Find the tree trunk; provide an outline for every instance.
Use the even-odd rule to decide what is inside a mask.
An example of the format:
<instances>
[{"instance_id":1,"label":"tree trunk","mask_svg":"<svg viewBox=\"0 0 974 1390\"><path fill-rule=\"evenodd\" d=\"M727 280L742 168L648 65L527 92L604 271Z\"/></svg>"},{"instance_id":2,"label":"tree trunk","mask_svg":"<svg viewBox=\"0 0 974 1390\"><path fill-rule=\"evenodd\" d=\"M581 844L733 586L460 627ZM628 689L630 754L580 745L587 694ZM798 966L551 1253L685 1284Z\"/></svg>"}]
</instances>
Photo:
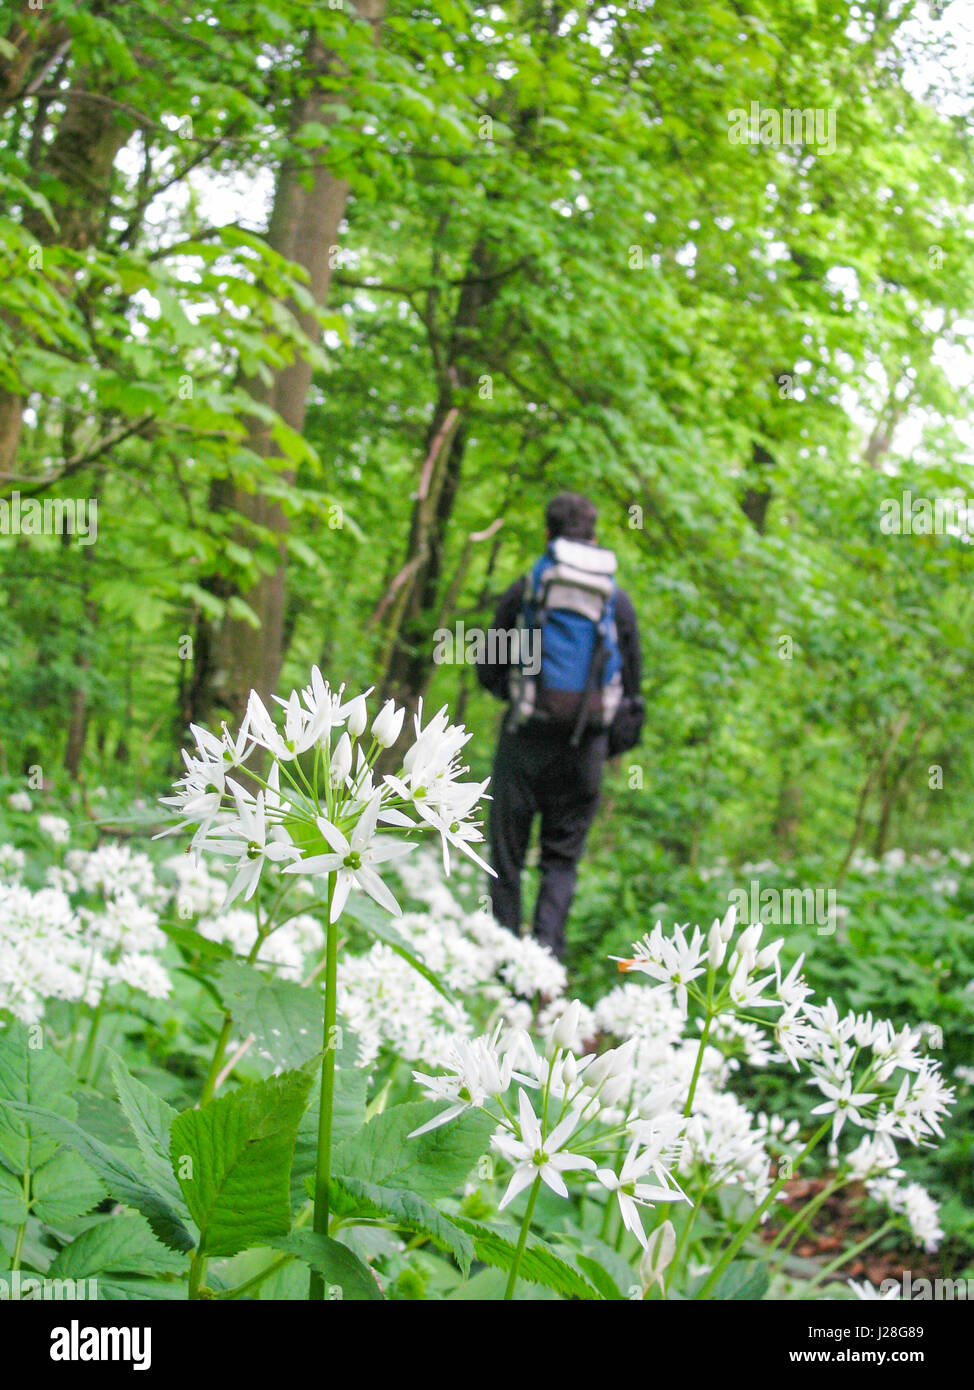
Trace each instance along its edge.
<instances>
[{"instance_id":1,"label":"tree trunk","mask_svg":"<svg viewBox=\"0 0 974 1390\"><path fill-rule=\"evenodd\" d=\"M201 618L197 629L193 680L188 691L189 717L197 723L212 719L217 712L240 720L251 688L267 703L276 688L284 656L287 518L276 501L224 484L215 486L210 504L219 509L230 509L278 538L278 565L241 596L261 621L259 633L245 620L228 614L216 624ZM332 274L332 255L350 189L347 180L335 177L323 162L326 150L308 173L306 157L295 157L281 164L266 241L273 250L303 267L309 274L311 292L318 307L326 302ZM291 429L302 433L314 367L306 357L300 356L276 373L269 384L251 379L244 383L253 399L274 409ZM349 102L349 93L327 92L318 81L293 106L292 133L307 123L331 123L330 107L338 101ZM254 416L244 446L264 458L281 457L268 425ZM307 69L319 79L334 71L335 62L316 35L308 41ZM354 0L358 14L377 30L385 0ZM291 302L287 307L307 335L317 336L315 317ZM233 590L217 581L211 587L220 596L227 599ZM280 473L285 482L293 482L293 470ZM247 545L248 535L242 528L237 541Z\"/></svg>"},{"instance_id":2,"label":"tree trunk","mask_svg":"<svg viewBox=\"0 0 974 1390\"><path fill-rule=\"evenodd\" d=\"M836 887L842 882L854 854L861 840L865 824L866 808L869 797L877 783L882 778L898 744L909 718L909 710L898 715L887 732L888 740L880 751L879 758L868 772L859 792L854 827L845 854L836 874Z\"/></svg>"},{"instance_id":3,"label":"tree trunk","mask_svg":"<svg viewBox=\"0 0 974 1390\"><path fill-rule=\"evenodd\" d=\"M403 580L389 620L379 688L383 699L393 698L411 708L428 687L433 672L431 636L441 612L440 595L446 539L461 484L466 433L456 396L473 388L476 373L469 360L470 340L484 309L499 293L499 281L491 278L492 257L484 237L472 247L467 276L458 299L445 368L441 375L439 396L427 437L427 455L420 475L403 566L399 573ZM390 750L389 756L393 761L397 750Z\"/></svg>"}]
</instances>

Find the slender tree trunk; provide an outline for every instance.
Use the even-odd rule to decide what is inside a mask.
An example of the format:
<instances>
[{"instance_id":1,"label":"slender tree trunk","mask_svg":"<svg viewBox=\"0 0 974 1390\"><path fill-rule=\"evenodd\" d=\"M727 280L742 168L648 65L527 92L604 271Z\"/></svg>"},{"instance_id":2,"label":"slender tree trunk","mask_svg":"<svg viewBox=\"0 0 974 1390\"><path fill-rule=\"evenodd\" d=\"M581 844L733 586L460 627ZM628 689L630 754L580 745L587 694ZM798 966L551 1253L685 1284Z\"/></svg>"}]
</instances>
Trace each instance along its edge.
<instances>
[{"instance_id":1,"label":"slender tree trunk","mask_svg":"<svg viewBox=\"0 0 974 1390\"><path fill-rule=\"evenodd\" d=\"M918 726L908 751L899 761L895 768L888 766L881 780L880 806L878 820L872 848L872 857L879 858L887 849L889 834L893 813L900 801L906 776L913 763L918 747L927 727L926 722L921 722Z\"/></svg>"},{"instance_id":2,"label":"slender tree trunk","mask_svg":"<svg viewBox=\"0 0 974 1390\"><path fill-rule=\"evenodd\" d=\"M484 237L472 247L466 281L462 287L454 317L446 365L440 380L439 395L427 438L427 454L420 475L403 566L399 573L404 578L386 626L386 642L379 685L382 696L412 707L427 688L432 675L432 633L442 612L440 594L447 536L461 486L466 432L457 396L472 389L477 373L470 359L470 347L486 306L496 297L500 286L491 277L493 259Z\"/></svg>"},{"instance_id":3,"label":"slender tree trunk","mask_svg":"<svg viewBox=\"0 0 974 1390\"><path fill-rule=\"evenodd\" d=\"M210 504L217 509L229 509L277 537L278 564L241 596L261 622L259 632L246 620L228 614L216 624L200 619L196 636L194 677L188 691L189 717L198 722L210 721L218 711L240 719L252 688L267 702L277 686L284 655L287 518L275 500L224 484L215 486ZM348 181L334 176L324 164L325 150L309 171L307 157L296 157L281 165L266 242L272 249L307 270L315 304L324 305L329 289L339 226L347 205ZM302 356L276 373L269 383L251 379L245 383L252 399L275 410L291 429L302 433L314 367ZM340 100L348 102L351 94L327 92L315 81L308 92L294 103L292 131L310 122L330 124L330 107ZM281 457L270 428L263 420L252 417L245 447L264 458ZM308 71L321 79L334 70L335 62L316 35L307 44ZM358 14L377 30L383 11L383 0L355 0ZM306 334L317 337L315 316L292 303L287 306ZM216 581L212 587L223 598L230 597L232 590ZM293 470L284 470L282 480L293 481ZM246 545L247 533L242 529L238 540Z\"/></svg>"},{"instance_id":4,"label":"slender tree trunk","mask_svg":"<svg viewBox=\"0 0 974 1390\"><path fill-rule=\"evenodd\" d=\"M866 808L870 796L877 783L881 779L901 737L909 718L909 711L903 711L894 721L889 733L889 737L876 762L867 774L859 793L853 830L843 859L836 873L836 884L841 883L863 834L865 823Z\"/></svg>"}]
</instances>

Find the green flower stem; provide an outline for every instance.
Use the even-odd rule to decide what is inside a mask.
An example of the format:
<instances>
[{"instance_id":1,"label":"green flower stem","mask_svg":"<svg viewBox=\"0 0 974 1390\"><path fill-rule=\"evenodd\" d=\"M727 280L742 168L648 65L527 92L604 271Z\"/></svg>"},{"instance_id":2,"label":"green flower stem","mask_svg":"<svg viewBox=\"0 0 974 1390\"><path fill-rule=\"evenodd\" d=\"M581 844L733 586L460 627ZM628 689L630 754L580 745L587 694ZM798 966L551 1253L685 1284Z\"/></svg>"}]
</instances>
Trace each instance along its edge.
<instances>
[{"instance_id":1,"label":"green flower stem","mask_svg":"<svg viewBox=\"0 0 974 1390\"><path fill-rule=\"evenodd\" d=\"M108 1050L113 1049L116 1045L123 1026L122 1021L117 1017L110 1033L110 1040L101 1050L89 1078L92 1086L97 1086L101 1072L104 1066ZM131 985L126 985L124 1001L120 1007L123 1011L131 1003L133 992Z\"/></svg>"},{"instance_id":2,"label":"green flower stem","mask_svg":"<svg viewBox=\"0 0 974 1390\"><path fill-rule=\"evenodd\" d=\"M687 1099L683 1113L685 1117L689 1117L692 1112L692 1106L702 1066L704 1054L713 1020L716 1015L708 1009L707 1017L700 1041Z\"/></svg>"},{"instance_id":3,"label":"green flower stem","mask_svg":"<svg viewBox=\"0 0 974 1390\"><path fill-rule=\"evenodd\" d=\"M774 1273L778 1272L811 1218L834 1191L843 1185L844 1179L836 1178L799 1209L766 1247L766 1254L770 1255L789 1236L780 1260L776 1263Z\"/></svg>"},{"instance_id":4,"label":"green flower stem","mask_svg":"<svg viewBox=\"0 0 974 1390\"><path fill-rule=\"evenodd\" d=\"M19 1270L25 1237L27 1222L26 1221L17 1228L13 1253L11 1259L11 1271ZM31 1175L29 1167L26 1167L23 1176L23 1199L25 1207L29 1208L30 1200L30 1193ZM29 1137L28 1139L28 1162L29 1158Z\"/></svg>"},{"instance_id":5,"label":"green flower stem","mask_svg":"<svg viewBox=\"0 0 974 1390\"><path fill-rule=\"evenodd\" d=\"M523 1220L513 1263L509 1275L504 1295L504 1300L512 1300L533 1214L541 1184L540 1172L532 1186Z\"/></svg>"},{"instance_id":6,"label":"green flower stem","mask_svg":"<svg viewBox=\"0 0 974 1390\"><path fill-rule=\"evenodd\" d=\"M98 1032L105 1008L105 994L107 990L106 984L93 1015L87 1040L78 1067L79 1078L85 1079L89 1073L94 1057Z\"/></svg>"},{"instance_id":7,"label":"green flower stem","mask_svg":"<svg viewBox=\"0 0 974 1390\"><path fill-rule=\"evenodd\" d=\"M81 1023L85 1006L85 1002L94 962L95 951L93 948L88 961L81 994L73 1009L66 1058L69 1064L73 1065L77 1047L80 1043L81 1029Z\"/></svg>"},{"instance_id":8,"label":"green flower stem","mask_svg":"<svg viewBox=\"0 0 974 1390\"><path fill-rule=\"evenodd\" d=\"M224 1018L207 1075L205 1079L199 1102L201 1106L212 1100L215 1091L216 1081L220 1071L233 1026L233 1019L231 1014L227 1013Z\"/></svg>"},{"instance_id":9,"label":"green flower stem","mask_svg":"<svg viewBox=\"0 0 974 1390\"><path fill-rule=\"evenodd\" d=\"M609 1233L612 1220L613 1212L617 1210L617 1206L612 1200L612 1194L606 1190L606 1199L604 1205L603 1217L600 1230L600 1239L604 1242L608 1242Z\"/></svg>"},{"instance_id":10,"label":"green flower stem","mask_svg":"<svg viewBox=\"0 0 974 1390\"><path fill-rule=\"evenodd\" d=\"M877 1241L896 1226L895 1220L889 1220L875 1231L868 1234L861 1240L853 1246L842 1252L819 1271L802 1292L802 1297L806 1298L810 1292L818 1287L836 1270Z\"/></svg>"},{"instance_id":11,"label":"green flower stem","mask_svg":"<svg viewBox=\"0 0 974 1390\"><path fill-rule=\"evenodd\" d=\"M759 1223L765 1211L770 1207L787 1180L783 1175L775 1182L765 1198L752 1215L739 1230L736 1236L726 1248L697 1294L697 1300L706 1300L724 1271L731 1262L745 1241ZM830 1115L814 1134L799 1156L794 1166L796 1170L830 1129L833 1122Z\"/></svg>"},{"instance_id":12,"label":"green flower stem","mask_svg":"<svg viewBox=\"0 0 974 1390\"><path fill-rule=\"evenodd\" d=\"M600 1231L600 1239L607 1242L612 1219L613 1212L617 1210L617 1205L613 1203L611 1193L607 1192L604 1213ZM618 1173L624 1161L626 1153L626 1145L625 1140L627 1132L624 1126L621 1132L620 1142L617 1147L612 1165L613 1171ZM626 1110L627 1116L632 1108L635 1091L635 1081L630 1089ZM619 1227L617 1232L616 1249L625 1227L620 1218ZM593 1115L587 1123L591 1122Z\"/></svg>"},{"instance_id":13,"label":"green flower stem","mask_svg":"<svg viewBox=\"0 0 974 1390\"><path fill-rule=\"evenodd\" d=\"M327 1237L330 1211L330 1175L335 1066L335 1027L337 1015L337 949L338 927L331 920L331 910L337 878L335 874L328 874L328 880L324 1026L317 1153L316 1162L313 1230ZM309 1286L309 1301L324 1301L326 1297L325 1279L319 1272L311 1270Z\"/></svg>"},{"instance_id":14,"label":"green flower stem","mask_svg":"<svg viewBox=\"0 0 974 1390\"><path fill-rule=\"evenodd\" d=\"M93 1082L91 1070L94 1059L98 1031L105 1011L108 989L108 982L103 982L100 998L92 1019L90 1030L78 1068L79 1077ZM121 944L114 947L109 958L110 964L114 965L118 960L121 953Z\"/></svg>"},{"instance_id":15,"label":"green flower stem","mask_svg":"<svg viewBox=\"0 0 974 1390\"><path fill-rule=\"evenodd\" d=\"M706 1182L701 1188L694 1203L687 1214L687 1218L669 1266L672 1272L676 1271L684 1251L688 1246L690 1235L709 1188Z\"/></svg>"},{"instance_id":16,"label":"green flower stem","mask_svg":"<svg viewBox=\"0 0 974 1390\"><path fill-rule=\"evenodd\" d=\"M202 1282L205 1275L207 1263L207 1257L198 1250L194 1250L190 1265L188 1295L189 1300L199 1300Z\"/></svg>"},{"instance_id":17,"label":"green flower stem","mask_svg":"<svg viewBox=\"0 0 974 1390\"><path fill-rule=\"evenodd\" d=\"M224 1017L213 1055L204 1083L199 1102L200 1107L212 1100L215 1093L217 1080L220 1074L226 1050L233 1027L233 1018L231 1013L227 1012ZM255 898L255 911L257 926L257 932L254 944L246 958L246 965L253 965L259 953L261 947L273 924L268 920L262 927L259 905Z\"/></svg>"}]
</instances>

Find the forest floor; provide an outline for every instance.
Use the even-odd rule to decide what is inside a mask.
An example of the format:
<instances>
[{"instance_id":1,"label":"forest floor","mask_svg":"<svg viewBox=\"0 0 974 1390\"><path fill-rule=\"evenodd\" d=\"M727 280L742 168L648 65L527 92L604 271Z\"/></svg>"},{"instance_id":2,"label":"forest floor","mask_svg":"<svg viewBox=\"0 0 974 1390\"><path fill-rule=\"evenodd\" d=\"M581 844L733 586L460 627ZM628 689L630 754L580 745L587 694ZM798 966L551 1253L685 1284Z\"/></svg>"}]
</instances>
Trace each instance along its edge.
<instances>
[{"instance_id":1,"label":"forest floor","mask_svg":"<svg viewBox=\"0 0 974 1390\"><path fill-rule=\"evenodd\" d=\"M830 1261L844 1248L852 1249L869 1235L875 1227L862 1211L867 1195L863 1183L852 1183L827 1197L812 1219L809 1231L794 1244L793 1253L803 1259ZM914 1279L926 1278L932 1281L942 1273L941 1262L937 1254L927 1254L913 1245L904 1245L903 1249L866 1250L854 1255L834 1273L836 1279L868 1279L877 1289L886 1278L900 1281L908 1270ZM793 1213L818 1196L826 1184L827 1178L794 1179L786 1183L782 1205ZM769 1221L761 1234L767 1243L773 1239L780 1227Z\"/></svg>"}]
</instances>

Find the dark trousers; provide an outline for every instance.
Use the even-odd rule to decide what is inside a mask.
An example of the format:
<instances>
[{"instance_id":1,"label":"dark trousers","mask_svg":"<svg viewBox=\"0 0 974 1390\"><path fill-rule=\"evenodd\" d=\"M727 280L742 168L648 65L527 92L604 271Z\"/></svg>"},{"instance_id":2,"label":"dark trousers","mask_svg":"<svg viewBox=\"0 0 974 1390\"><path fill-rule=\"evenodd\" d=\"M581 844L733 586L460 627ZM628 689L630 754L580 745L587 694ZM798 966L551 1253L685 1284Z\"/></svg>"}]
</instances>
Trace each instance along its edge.
<instances>
[{"instance_id":1,"label":"dark trousers","mask_svg":"<svg viewBox=\"0 0 974 1390\"><path fill-rule=\"evenodd\" d=\"M494 919L518 934L521 928L521 877L534 818L540 814L540 887L534 915L534 934L561 959L564 952L564 926L575 892L577 865L600 800L602 772L607 750L607 735L602 732L586 734L574 749L566 736L556 737L551 731L527 726L516 732L503 730L497 748L490 788L489 823L492 863L498 877L489 881Z\"/></svg>"}]
</instances>

